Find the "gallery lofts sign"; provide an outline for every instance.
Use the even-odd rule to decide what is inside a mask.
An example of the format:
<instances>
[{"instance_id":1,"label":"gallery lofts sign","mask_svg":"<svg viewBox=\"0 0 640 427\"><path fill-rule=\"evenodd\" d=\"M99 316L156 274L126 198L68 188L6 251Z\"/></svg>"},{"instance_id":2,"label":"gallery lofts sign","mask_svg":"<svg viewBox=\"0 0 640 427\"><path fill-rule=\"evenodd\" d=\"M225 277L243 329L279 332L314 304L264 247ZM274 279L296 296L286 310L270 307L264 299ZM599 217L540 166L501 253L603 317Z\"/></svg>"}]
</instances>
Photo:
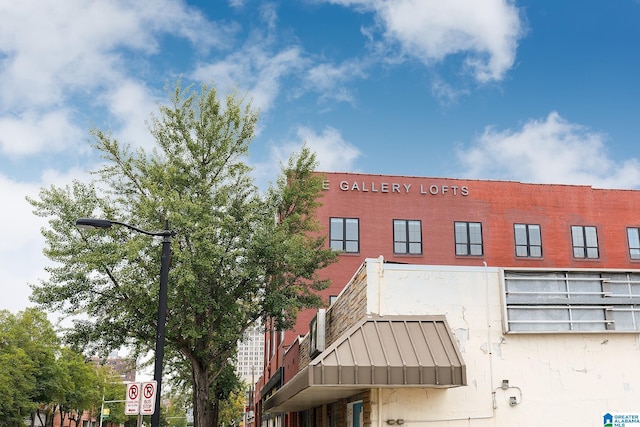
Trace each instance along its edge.
<instances>
[{"instance_id":1,"label":"gallery lofts sign","mask_svg":"<svg viewBox=\"0 0 640 427\"><path fill-rule=\"evenodd\" d=\"M340 181L336 187L340 190L345 192L376 193L398 193L403 194L416 193L424 195L442 195L465 196L469 196L469 188L466 186L437 184L420 184L416 185L409 183L386 182L368 181ZM330 190L334 188L329 180L323 180L323 190Z\"/></svg>"}]
</instances>

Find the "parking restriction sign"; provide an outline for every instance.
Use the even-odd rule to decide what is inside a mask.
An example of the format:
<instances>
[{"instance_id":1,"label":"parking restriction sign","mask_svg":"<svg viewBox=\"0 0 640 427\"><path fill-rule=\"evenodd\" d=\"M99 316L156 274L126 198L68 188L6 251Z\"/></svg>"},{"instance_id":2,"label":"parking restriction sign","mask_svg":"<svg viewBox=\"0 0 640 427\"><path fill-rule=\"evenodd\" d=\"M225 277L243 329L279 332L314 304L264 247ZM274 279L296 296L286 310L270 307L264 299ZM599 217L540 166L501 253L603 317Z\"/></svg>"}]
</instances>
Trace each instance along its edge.
<instances>
[{"instance_id":1,"label":"parking restriction sign","mask_svg":"<svg viewBox=\"0 0 640 427\"><path fill-rule=\"evenodd\" d=\"M125 410L125 415L138 415L140 410L140 383L127 383L126 391Z\"/></svg>"},{"instance_id":2,"label":"parking restriction sign","mask_svg":"<svg viewBox=\"0 0 640 427\"><path fill-rule=\"evenodd\" d=\"M140 413L144 415L152 415L155 411L155 405L157 385L157 381L152 381L148 382L142 383L140 405Z\"/></svg>"}]
</instances>

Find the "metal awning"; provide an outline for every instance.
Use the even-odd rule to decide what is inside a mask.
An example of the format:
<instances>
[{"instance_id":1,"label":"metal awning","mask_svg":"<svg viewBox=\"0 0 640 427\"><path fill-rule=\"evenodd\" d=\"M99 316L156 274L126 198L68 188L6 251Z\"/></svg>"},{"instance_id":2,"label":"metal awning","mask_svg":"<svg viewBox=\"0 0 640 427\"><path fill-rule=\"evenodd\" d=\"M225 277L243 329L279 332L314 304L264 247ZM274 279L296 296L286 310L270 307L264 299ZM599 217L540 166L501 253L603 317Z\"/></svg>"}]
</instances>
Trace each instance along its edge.
<instances>
[{"instance_id":1,"label":"metal awning","mask_svg":"<svg viewBox=\"0 0 640 427\"><path fill-rule=\"evenodd\" d=\"M362 320L339 338L264 403L263 409L273 412L300 411L349 396L366 389L385 387L453 387L466 385L466 369L459 350L444 316L387 316L383 318L371 318Z\"/></svg>"}]
</instances>

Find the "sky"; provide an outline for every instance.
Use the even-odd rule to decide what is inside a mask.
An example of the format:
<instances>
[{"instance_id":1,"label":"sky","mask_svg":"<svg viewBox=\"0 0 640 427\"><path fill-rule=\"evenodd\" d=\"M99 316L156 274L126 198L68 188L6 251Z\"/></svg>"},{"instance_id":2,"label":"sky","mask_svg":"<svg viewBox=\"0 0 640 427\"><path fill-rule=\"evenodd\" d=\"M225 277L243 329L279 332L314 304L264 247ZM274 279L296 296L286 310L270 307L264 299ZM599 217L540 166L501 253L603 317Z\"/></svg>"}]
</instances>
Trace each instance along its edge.
<instances>
[{"instance_id":1,"label":"sky","mask_svg":"<svg viewBox=\"0 0 640 427\"><path fill-rule=\"evenodd\" d=\"M70 185L74 179L88 181L88 171L95 169L101 160L91 148L90 129L109 131L120 141L148 149L154 144L145 122L168 100L168 90L179 80L184 84L211 84L222 96L237 89L261 114L248 160L261 187L275 180L280 164L305 143L318 155L319 170L414 176L511 180L536 183L582 184L600 188L640 189L640 0L584 0L576 3L553 0L283 0L277 1L205 0L0 0L0 177L2 238L0 242L0 307L15 313L29 306L30 285L46 279L43 236L39 233L47 221L34 215L25 197L37 198L40 188Z\"/></svg>"}]
</instances>

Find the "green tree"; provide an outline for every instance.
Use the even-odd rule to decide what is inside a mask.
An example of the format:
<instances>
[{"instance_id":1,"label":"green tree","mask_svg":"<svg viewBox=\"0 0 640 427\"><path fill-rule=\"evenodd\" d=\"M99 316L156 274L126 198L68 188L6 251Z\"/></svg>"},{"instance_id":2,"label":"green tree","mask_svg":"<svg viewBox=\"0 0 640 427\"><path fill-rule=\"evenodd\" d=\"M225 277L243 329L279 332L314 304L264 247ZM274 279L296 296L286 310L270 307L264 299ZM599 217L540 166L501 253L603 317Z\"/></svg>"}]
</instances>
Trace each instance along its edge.
<instances>
[{"instance_id":1,"label":"green tree","mask_svg":"<svg viewBox=\"0 0 640 427\"><path fill-rule=\"evenodd\" d=\"M14 315L7 311L0 311L0 397L0 425L12 425L23 424L26 419L34 417L39 406L45 406L62 395L63 390L58 373L56 361L56 353L59 348L59 341L52 326L43 312L30 308Z\"/></svg>"},{"instance_id":2,"label":"green tree","mask_svg":"<svg viewBox=\"0 0 640 427\"><path fill-rule=\"evenodd\" d=\"M169 427L187 427L187 409L191 406L189 402L192 400L186 395L180 392L177 392L172 388L169 393L165 394L166 404L166 422Z\"/></svg>"},{"instance_id":3,"label":"green tree","mask_svg":"<svg viewBox=\"0 0 640 427\"><path fill-rule=\"evenodd\" d=\"M86 349L103 351L129 344L139 352L149 351L155 341L160 245L147 236L131 232L125 228L81 232L73 225L78 217L104 217L148 230L163 229L167 220L175 232L169 283L165 368L191 384L195 427L213 427L217 380L245 330L260 318L274 318L279 329L290 327L301 309L322 304L316 290L326 288L327 282L318 278L317 271L333 261L336 255L327 248L313 217L321 190L321 178L313 173L316 157L305 148L285 165L282 176L264 195L257 191L247 164L248 151L259 116L234 93L221 102L214 89L203 86L200 92L186 89L177 84L169 106L160 107L160 114L151 121L150 130L157 144L153 152L133 151L102 131L93 131L94 147L104 158L104 166L95 172L95 181L42 189L38 199L30 199L37 215L49 218L49 227L43 231L46 241L45 253L53 262L49 279L33 287L32 299L40 306L72 315L84 311L88 320L76 321L67 338Z\"/></svg>"},{"instance_id":4,"label":"green tree","mask_svg":"<svg viewBox=\"0 0 640 427\"><path fill-rule=\"evenodd\" d=\"M94 410L92 412L98 421L101 416L103 421L102 426L118 426L127 420L127 416L124 415L125 411L123 400L125 400L126 394L126 386L120 375L109 366L99 365L96 371L98 378L98 383L101 396L98 399L93 405ZM100 412L103 408L103 400L104 402L104 413Z\"/></svg>"},{"instance_id":5,"label":"green tree","mask_svg":"<svg viewBox=\"0 0 640 427\"><path fill-rule=\"evenodd\" d=\"M238 382L236 387L235 387L222 399L219 402L218 420L217 424L221 426L238 426L241 421L246 401L245 394L246 385L242 382Z\"/></svg>"},{"instance_id":6,"label":"green tree","mask_svg":"<svg viewBox=\"0 0 640 427\"><path fill-rule=\"evenodd\" d=\"M228 362L216 379L216 383L214 387L214 391L216 398L213 409L214 415L213 419L214 425L229 425L235 414L233 406L231 402L234 398L234 396L243 390L244 386L242 382L235 373L235 368L233 364Z\"/></svg>"},{"instance_id":7,"label":"green tree","mask_svg":"<svg viewBox=\"0 0 640 427\"><path fill-rule=\"evenodd\" d=\"M15 425L24 421L27 415L33 412L37 407L29 398L34 395L35 387L33 365L27 353L19 343L15 335L17 324L15 317L9 311L0 311L0 396L0 425Z\"/></svg>"},{"instance_id":8,"label":"green tree","mask_svg":"<svg viewBox=\"0 0 640 427\"><path fill-rule=\"evenodd\" d=\"M99 372L99 367L94 363L86 360L85 356L68 348L63 348L59 360L61 366L61 370L67 379L64 398L59 403L59 411L63 425L66 419L69 419L69 425L73 424L77 425L85 411L94 412L95 408L100 407L102 396L102 381Z\"/></svg>"}]
</instances>

